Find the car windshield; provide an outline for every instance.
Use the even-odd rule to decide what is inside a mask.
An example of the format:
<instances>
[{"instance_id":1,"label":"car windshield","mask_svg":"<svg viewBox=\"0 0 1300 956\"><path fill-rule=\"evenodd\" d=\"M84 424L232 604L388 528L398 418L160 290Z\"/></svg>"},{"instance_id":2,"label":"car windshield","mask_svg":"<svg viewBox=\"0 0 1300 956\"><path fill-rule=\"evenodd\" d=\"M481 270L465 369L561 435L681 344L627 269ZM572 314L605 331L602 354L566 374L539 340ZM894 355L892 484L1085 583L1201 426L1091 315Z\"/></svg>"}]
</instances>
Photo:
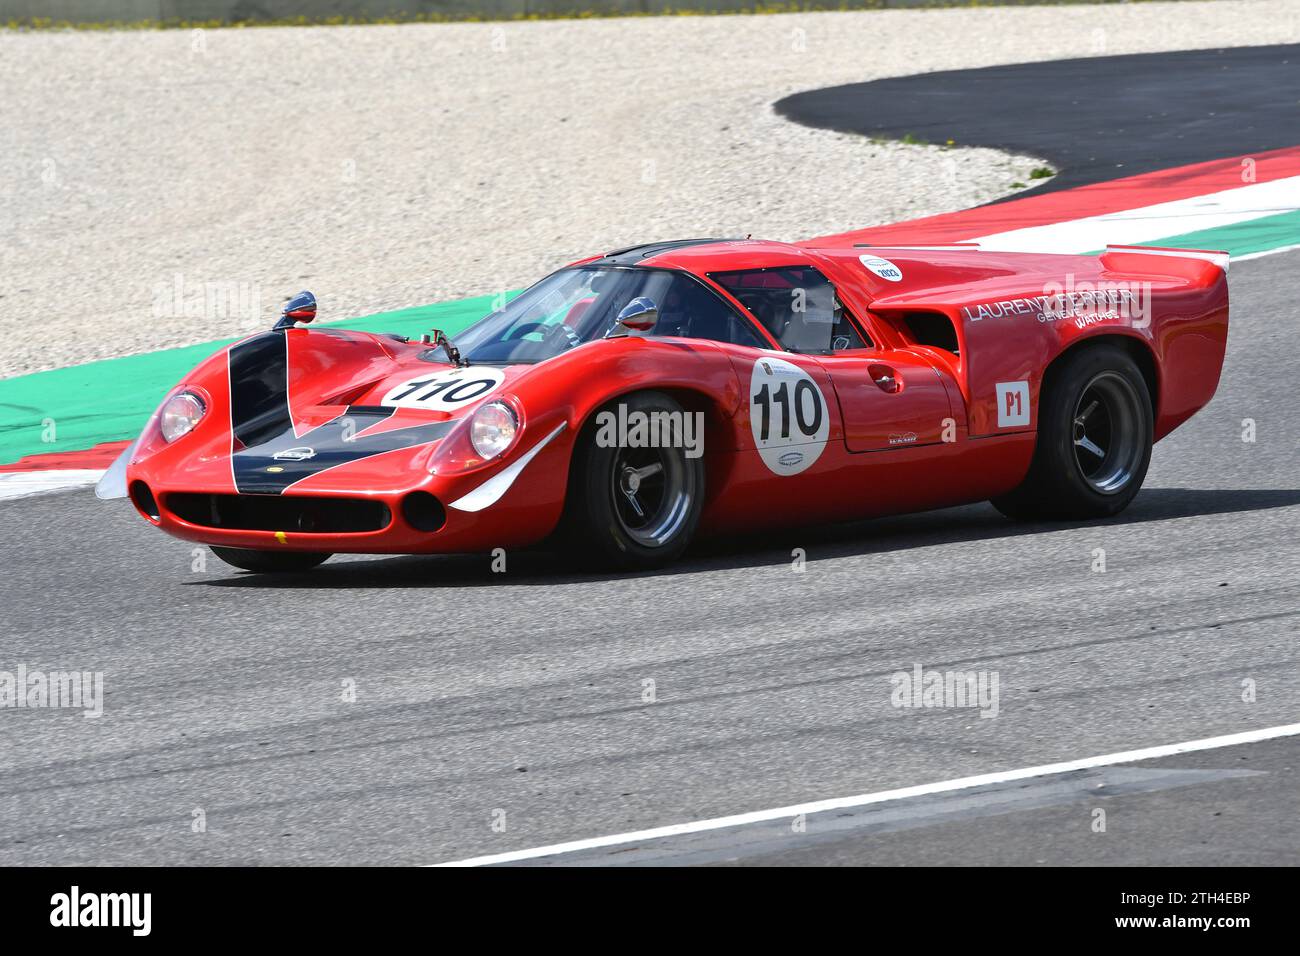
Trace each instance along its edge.
<instances>
[{"instance_id":1,"label":"car windshield","mask_svg":"<svg viewBox=\"0 0 1300 956\"><path fill-rule=\"evenodd\" d=\"M748 322L703 283L681 272L643 267L591 266L576 266L553 273L457 336L454 344L468 362L487 364L522 364L540 362L586 342L603 338L615 328L618 314L637 297L649 297L659 310L659 319L649 334L690 336L762 347L763 343Z\"/></svg>"}]
</instances>

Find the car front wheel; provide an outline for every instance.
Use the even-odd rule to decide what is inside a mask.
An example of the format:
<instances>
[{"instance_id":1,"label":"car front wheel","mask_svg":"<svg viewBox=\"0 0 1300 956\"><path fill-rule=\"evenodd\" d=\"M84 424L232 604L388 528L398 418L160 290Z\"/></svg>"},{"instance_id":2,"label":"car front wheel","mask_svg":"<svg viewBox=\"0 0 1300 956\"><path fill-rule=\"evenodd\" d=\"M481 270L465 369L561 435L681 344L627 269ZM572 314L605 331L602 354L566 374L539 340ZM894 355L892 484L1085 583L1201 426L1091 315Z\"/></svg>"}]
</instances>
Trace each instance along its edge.
<instances>
[{"instance_id":1,"label":"car front wheel","mask_svg":"<svg viewBox=\"0 0 1300 956\"><path fill-rule=\"evenodd\" d=\"M660 566L679 557L692 540L702 509L705 483L703 457L689 457L683 441L660 442L660 447L633 446L595 426L599 413L579 438L569 490L568 523L572 542L623 569L645 569ZM638 413L651 416L667 413L663 421L682 422L687 413L673 397L659 392L641 392L620 399L601 410L613 412L616 421L631 421ZM619 413L618 404L626 405L625 415Z\"/></svg>"}]
</instances>

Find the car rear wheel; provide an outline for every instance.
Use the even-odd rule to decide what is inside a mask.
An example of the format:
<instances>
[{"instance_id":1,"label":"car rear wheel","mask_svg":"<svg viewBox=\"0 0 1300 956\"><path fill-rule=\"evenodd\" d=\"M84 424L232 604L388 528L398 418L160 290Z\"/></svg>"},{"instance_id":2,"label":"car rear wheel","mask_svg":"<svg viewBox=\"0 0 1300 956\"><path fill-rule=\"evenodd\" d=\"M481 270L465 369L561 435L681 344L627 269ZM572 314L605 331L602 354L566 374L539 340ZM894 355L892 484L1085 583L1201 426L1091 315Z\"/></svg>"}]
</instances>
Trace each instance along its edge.
<instances>
[{"instance_id":1,"label":"car rear wheel","mask_svg":"<svg viewBox=\"0 0 1300 956\"><path fill-rule=\"evenodd\" d=\"M1153 433L1153 414L1146 382L1130 354L1115 345L1098 345L1067 356L1045 384L1040 402L1037 442L1029 473L1018 489L991 502L1003 513L1016 519L1086 519L1112 516L1125 508L1139 492L1150 461Z\"/></svg>"},{"instance_id":2,"label":"car rear wheel","mask_svg":"<svg viewBox=\"0 0 1300 956\"><path fill-rule=\"evenodd\" d=\"M703 457L688 457L680 439L670 443L672 447L630 447L621 435L611 442L606 431L598 427L599 412L579 438L569 487L567 523L572 544L594 556L628 570L658 567L679 557L691 541L701 516L705 483ZM624 397L600 410L614 412L617 421L633 421L637 412L650 416L668 412L668 421L682 422L687 413L675 399L660 392L642 392ZM626 418L619 414L619 404L626 408Z\"/></svg>"},{"instance_id":3,"label":"car rear wheel","mask_svg":"<svg viewBox=\"0 0 1300 956\"><path fill-rule=\"evenodd\" d=\"M209 549L224 562L238 568L254 572L267 573L303 572L315 567L327 560L331 555L327 553L295 552L287 551L269 551L212 546Z\"/></svg>"}]
</instances>

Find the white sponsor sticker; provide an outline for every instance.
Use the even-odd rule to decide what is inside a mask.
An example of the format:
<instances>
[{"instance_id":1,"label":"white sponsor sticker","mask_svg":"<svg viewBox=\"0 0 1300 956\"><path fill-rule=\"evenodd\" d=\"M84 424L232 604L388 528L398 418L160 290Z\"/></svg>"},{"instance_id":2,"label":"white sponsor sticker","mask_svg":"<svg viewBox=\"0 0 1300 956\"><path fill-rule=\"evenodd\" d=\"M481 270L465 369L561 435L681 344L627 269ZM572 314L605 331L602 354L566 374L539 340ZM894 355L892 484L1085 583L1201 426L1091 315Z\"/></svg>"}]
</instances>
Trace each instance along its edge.
<instances>
[{"instance_id":1,"label":"white sponsor sticker","mask_svg":"<svg viewBox=\"0 0 1300 956\"><path fill-rule=\"evenodd\" d=\"M790 362L774 358L762 358L755 362L751 375L749 394L749 408L752 432L760 457L773 473L783 476L794 475L810 467L823 453L829 432L829 413L826 400L820 388L807 372Z\"/></svg>"},{"instance_id":2,"label":"white sponsor sticker","mask_svg":"<svg viewBox=\"0 0 1300 956\"><path fill-rule=\"evenodd\" d=\"M859 256L861 264L875 275L892 282L900 282L903 276L901 269L889 260L880 257L869 255L863 255Z\"/></svg>"},{"instance_id":3,"label":"white sponsor sticker","mask_svg":"<svg viewBox=\"0 0 1300 956\"><path fill-rule=\"evenodd\" d=\"M1027 381L1012 382L995 384L998 407L997 423L999 428L1026 426L1030 425L1029 390Z\"/></svg>"},{"instance_id":4,"label":"white sponsor sticker","mask_svg":"<svg viewBox=\"0 0 1300 956\"><path fill-rule=\"evenodd\" d=\"M504 371L491 367L471 366L433 372L410 379L390 389L381 400L381 405L417 408L434 411L451 412L480 399L496 390L504 380Z\"/></svg>"}]
</instances>

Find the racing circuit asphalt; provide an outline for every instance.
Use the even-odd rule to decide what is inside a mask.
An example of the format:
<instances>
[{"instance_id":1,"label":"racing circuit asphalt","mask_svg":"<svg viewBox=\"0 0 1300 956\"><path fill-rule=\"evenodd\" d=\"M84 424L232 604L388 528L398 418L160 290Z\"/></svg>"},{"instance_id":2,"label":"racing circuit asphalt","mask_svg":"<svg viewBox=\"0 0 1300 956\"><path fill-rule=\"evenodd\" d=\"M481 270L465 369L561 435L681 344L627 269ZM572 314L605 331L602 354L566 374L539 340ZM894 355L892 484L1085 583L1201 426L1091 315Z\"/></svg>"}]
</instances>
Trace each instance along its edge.
<instances>
[{"instance_id":1,"label":"racing circuit asphalt","mask_svg":"<svg viewBox=\"0 0 1300 956\"><path fill-rule=\"evenodd\" d=\"M1300 66L1300 44L1276 45L1076 58L902 76L799 92L775 103L776 112L803 125L877 137L916 138L924 142L986 146L1044 157L1060 171L1035 191L1049 192L1222 158L1290 147L1300 141L1300 113L1297 109L1296 79Z\"/></svg>"},{"instance_id":2,"label":"racing circuit asphalt","mask_svg":"<svg viewBox=\"0 0 1300 956\"><path fill-rule=\"evenodd\" d=\"M309 575L276 580L236 573L211 557L199 567L190 545L157 534L122 501L100 503L86 490L0 504L4 667L103 670L107 697L102 718L51 710L0 711L0 863L431 863L1286 724L1297 721L1300 514L1294 360L1300 252L1234 264L1229 352L1218 395L1208 408L1157 447L1144 492L1119 520L1079 526L1016 526L982 505L811 532L710 543L664 573L615 577L576 570L545 554L510 554L506 574L492 573L488 557L336 558ZM1117 776L1115 790L1048 794L953 815L915 810L904 828L846 829L833 839L789 833L780 847L722 834L709 839L705 861L1005 863L1284 863L1297 859L1294 772L1300 744L1293 738L1142 763ZM890 673L914 666L998 672L999 716L986 720L970 709L907 710L891 707ZM1090 833L1093 808L1110 808L1107 834ZM792 570L791 549L807 549L806 571ZM1242 441L1243 419L1254 419L1258 440ZM1254 681L1255 702L1242 701L1244 680Z\"/></svg>"}]
</instances>

